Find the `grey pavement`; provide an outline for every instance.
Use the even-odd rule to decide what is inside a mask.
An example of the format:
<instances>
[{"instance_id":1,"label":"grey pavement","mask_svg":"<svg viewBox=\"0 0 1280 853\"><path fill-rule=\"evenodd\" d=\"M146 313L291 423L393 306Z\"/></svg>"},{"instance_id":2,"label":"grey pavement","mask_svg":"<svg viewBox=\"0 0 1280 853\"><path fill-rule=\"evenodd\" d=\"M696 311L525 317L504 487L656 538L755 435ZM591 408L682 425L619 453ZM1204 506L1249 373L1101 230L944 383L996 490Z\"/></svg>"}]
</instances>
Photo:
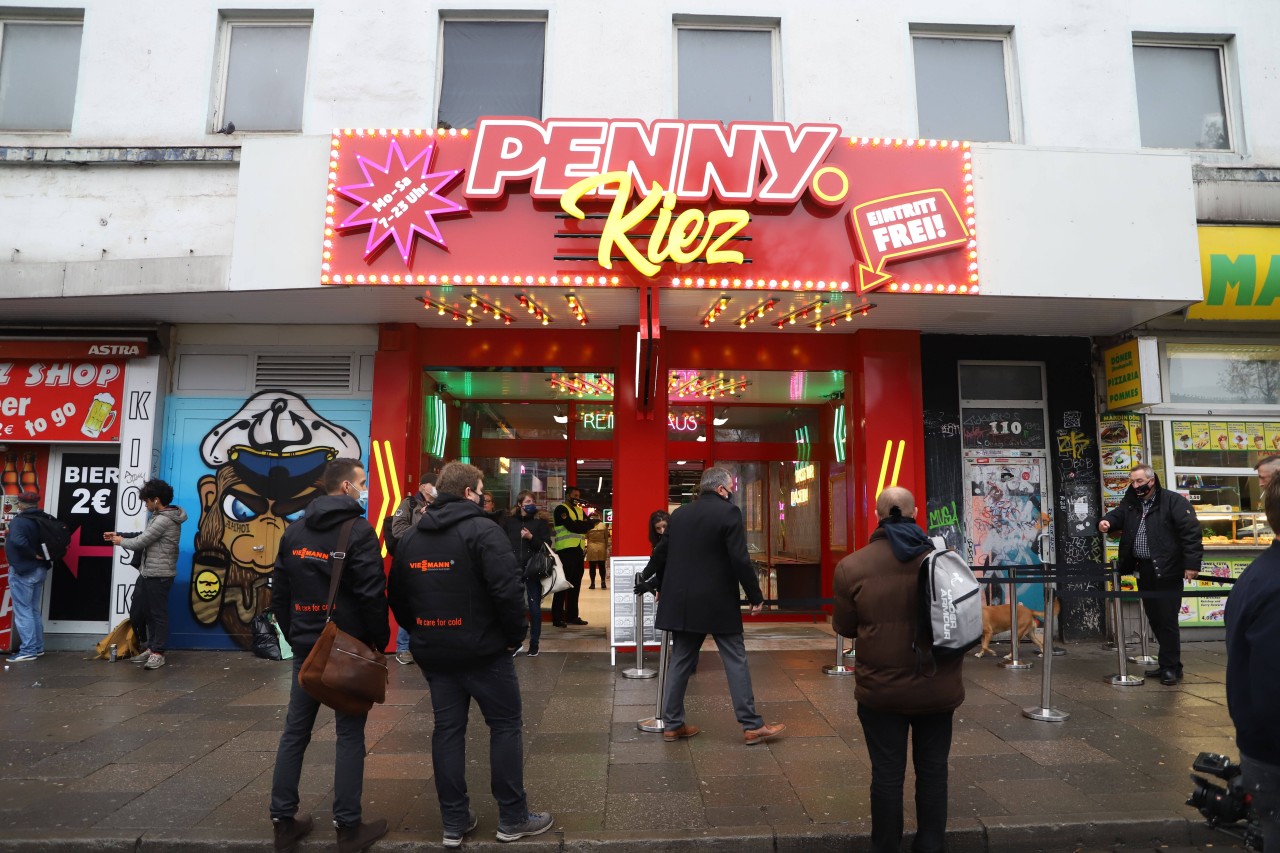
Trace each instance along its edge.
<instances>
[{"instance_id":1,"label":"grey pavement","mask_svg":"<svg viewBox=\"0 0 1280 853\"><path fill-rule=\"evenodd\" d=\"M468 748L468 780L480 824L465 847L581 851L844 851L869 849L868 762L853 702L853 679L823 675L833 651L753 651L750 656L757 701L766 720L786 722L786 734L765 746L743 746L717 655L706 651L688 690L688 721L703 727L700 736L670 745L634 725L654 712L654 682L623 680L604 653L568 651L518 659L525 714L525 772L531 807L556 815L552 833L506 846L495 842L496 808L488 792L487 729L473 711ZM242 652L174 651L162 669L86 660L79 653L50 653L35 663L9 664L0 675L0 851L258 851L272 849L266 812L273 760L289 690L290 664L262 661ZM1070 654L1054 659L1054 705L1072 714L1064 724L1025 720L1019 709L1040 703L1040 668L1014 673L970 656L965 667L967 700L957 714L951 761L949 847L950 851L1212 851L1238 849L1228 837L1208 831L1185 803L1191 760L1202 749L1236 756L1224 695L1222 643L1187 644L1183 685L1116 688L1102 680L1115 669L1115 656L1095 642L1066 644ZM387 702L370 713L364 802L366 817L388 817L393 831L372 850L438 849L442 831L429 760L432 717L427 689L417 667L393 665ZM302 810L316 816L317 830L301 851L333 850L330 811L334 731L332 713L323 711L304 769ZM909 833L912 791L910 774L906 792Z\"/></svg>"}]
</instances>

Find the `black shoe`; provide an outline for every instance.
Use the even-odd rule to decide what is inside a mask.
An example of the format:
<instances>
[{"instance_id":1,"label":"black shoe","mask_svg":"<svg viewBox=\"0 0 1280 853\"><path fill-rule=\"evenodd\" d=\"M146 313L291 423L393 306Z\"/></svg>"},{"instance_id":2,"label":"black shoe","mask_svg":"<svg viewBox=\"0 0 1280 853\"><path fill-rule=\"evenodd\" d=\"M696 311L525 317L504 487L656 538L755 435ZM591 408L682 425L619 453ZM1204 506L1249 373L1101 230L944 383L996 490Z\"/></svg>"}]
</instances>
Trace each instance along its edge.
<instances>
[{"instance_id":1,"label":"black shoe","mask_svg":"<svg viewBox=\"0 0 1280 853\"><path fill-rule=\"evenodd\" d=\"M604 590L607 590L608 588L607 584L602 583L600 588Z\"/></svg>"},{"instance_id":2,"label":"black shoe","mask_svg":"<svg viewBox=\"0 0 1280 853\"><path fill-rule=\"evenodd\" d=\"M540 652L538 646L534 645L536 646L532 646L527 654L527 657L535 657L539 656Z\"/></svg>"},{"instance_id":3,"label":"black shoe","mask_svg":"<svg viewBox=\"0 0 1280 853\"><path fill-rule=\"evenodd\" d=\"M1158 678L1164 674L1165 670L1163 667L1155 667L1157 668L1145 670L1145 677Z\"/></svg>"},{"instance_id":4,"label":"black shoe","mask_svg":"<svg viewBox=\"0 0 1280 853\"><path fill-rule=\"evenodd\" d=\"M1167 686L1173 686L1178 684L1182 679L1182 673L1175 670L1166 670L1160 679L1160 684Z\"/></svg>"},{"instance_id":5,"label":"black shoe","mask_svg":"<svg viewBox=\"0 0 1280 853\"><path fill-rule=\"evenodd\" d=\"M309 816L289 818L280 818L272 820L274 832L274 850L278 853L293 853L299 841L307 835L313 828L313 819Z\"/></svg>"},{"instance_id":6,"label":"black shoe","mask_svg":"<svg viewBox=\"0 0 1280 853\"><path fill-rule=\"evenodd\" d=\"M589 585L588 589L594 589L596 588L594 583L590 585Z\"/></svg>"},{"instance_id":7,"label":"black shoe","mask_svg":"<svg viewBox=\"0 0 1280 853\"><path fill-rule=\"evenodd\" d=\"M362 822L354 826L337 828L337 848L340 853L361 853L387 833L387 822L384 818L369 823Z\"/></svg>"},{"instance_id":8,"label":"black shoe","mask_svg":"<svg viewBox=\"0 0 1280 853\"><path fill-rule=\"evenodd\" d=\"M563 628L567 627L567 623L563 621L553 621L553 627Z\"/></svg>"},{"instance_id":9,"label":"black shoe","mask_svg":"<svg viewBox=\"0 0 1280 853\"><path fill-rule=\"evenodd\" d=\"M587 621L580 618L575 618L566 620L568 625L583 626L588 625Z\"/></svg>"}]
</instances>

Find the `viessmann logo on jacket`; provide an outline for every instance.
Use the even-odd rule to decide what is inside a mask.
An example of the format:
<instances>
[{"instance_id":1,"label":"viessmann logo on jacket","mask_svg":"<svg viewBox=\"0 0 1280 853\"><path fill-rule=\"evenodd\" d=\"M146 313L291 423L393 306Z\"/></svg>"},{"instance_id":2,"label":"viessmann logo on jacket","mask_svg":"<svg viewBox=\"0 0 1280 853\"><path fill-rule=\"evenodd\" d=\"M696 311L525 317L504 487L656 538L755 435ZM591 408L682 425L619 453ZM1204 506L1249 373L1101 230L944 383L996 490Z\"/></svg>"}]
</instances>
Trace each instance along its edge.
<instances>
[{"instance_id":1,"label":"viessmann logo on jacket","mask_svg":"<svg viewBox=\"0 0 1280 853\"><path fill-rule=\"evenodd\" d=\"M314 559L318 560L329 561L331 557L331 553L317 551L304 547L294 549L290 554L301 559Z\"/></svg>"},{"instance_id":2,"label":"viessmann logo on jacket","mask_svg":"<svg viewBox=\"0 0 1280 853\"><path fill-rule=\"evenodd\" d=\"M410 562L409 567L424 572L448 570L453 567L454 561L450 560L446 561L438 560L423 560L415 562Z\"/></svg>"}]
</instances>

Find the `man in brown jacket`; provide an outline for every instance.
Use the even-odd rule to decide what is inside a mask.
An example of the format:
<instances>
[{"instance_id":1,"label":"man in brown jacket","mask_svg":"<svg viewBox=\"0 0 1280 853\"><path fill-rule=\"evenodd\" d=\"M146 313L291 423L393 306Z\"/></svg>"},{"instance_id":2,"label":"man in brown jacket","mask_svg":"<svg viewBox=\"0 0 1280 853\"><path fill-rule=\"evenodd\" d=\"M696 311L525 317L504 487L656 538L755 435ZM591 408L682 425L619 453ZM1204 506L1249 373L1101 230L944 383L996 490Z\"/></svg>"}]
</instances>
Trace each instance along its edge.
<instances>
[{"instance_id":1,"label":"man in brown jacket","mask_svg":"<svg viewBox=\"0 0 1280 853\"><path fill-rule=\"evenodd\" d=\"M878 527L865 547L841 560L835 569L833 628L843 636L856 637L855 696L871 762L872 849L875 853L898 852L903 832L903 791L908 735L910 731L916 782L917 831L912 848L913 853L937 853L944 850L947 809L947 776L953 712L965 699L961 674L962 656L946 661L935 661L928 645L918 640L920 631L917 601L919 566L934 546L915 521L915 499L908 490L894 487L884 490L877 499Z\"/></svg>"}]
</instances>

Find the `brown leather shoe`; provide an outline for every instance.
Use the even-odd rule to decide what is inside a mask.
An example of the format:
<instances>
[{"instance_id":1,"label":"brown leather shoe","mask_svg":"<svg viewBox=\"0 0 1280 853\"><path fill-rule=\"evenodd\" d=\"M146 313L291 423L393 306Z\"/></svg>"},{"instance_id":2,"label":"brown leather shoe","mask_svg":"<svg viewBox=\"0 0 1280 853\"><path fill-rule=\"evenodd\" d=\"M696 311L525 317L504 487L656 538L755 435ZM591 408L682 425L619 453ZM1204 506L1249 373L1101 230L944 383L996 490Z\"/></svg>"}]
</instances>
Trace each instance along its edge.
<instances>
[{"instance_id":1,"label":"brown leather shoe","mask_svg":"<svg viewBox=\"0 0 1280 853\"><path fill-rule=\"evenodd\" d=\"M699 733L700 729L696 726L685 724L676 729L663 731L663 738L665 742L674 742L679 739L684 738L691 738Z\"/></svg>"},{"instance_id":2,"label":"brown leather shoe","mask_svg":"<svg viewBox=\"0 0 1280 853\"><path fill-rule=\"evenodd\" d=\"M746 745L752 745L757 744L781 734L786 728L784 724L767 724L757 729L744 731L744 741Z\"/></svg>"}]
</instances>

